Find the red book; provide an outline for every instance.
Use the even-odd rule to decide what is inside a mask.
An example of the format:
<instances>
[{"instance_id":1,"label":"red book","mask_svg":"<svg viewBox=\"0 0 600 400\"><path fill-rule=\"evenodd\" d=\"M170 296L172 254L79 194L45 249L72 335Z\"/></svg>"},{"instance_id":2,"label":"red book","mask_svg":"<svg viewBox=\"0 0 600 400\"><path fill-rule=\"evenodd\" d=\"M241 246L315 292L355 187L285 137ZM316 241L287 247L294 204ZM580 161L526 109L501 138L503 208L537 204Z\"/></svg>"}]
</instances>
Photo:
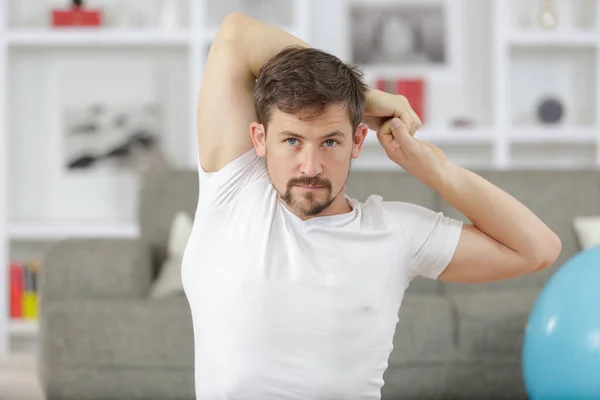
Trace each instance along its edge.
<instances>
[{"instance_id":1,"label":"red book","mask_svg":"<svg viewBox=\"0 0 600 400\"><path fill-rule=\"evenodd\" d=\"M402 95L406 97L411 107L419 117L422 123L425 124L424 103L424 96L423 92L424 88L424 83L422 80L414 79L413 80L407 79L401 79L396 81L396 93Z\"/></svg>"},{"instance_id":2,"label":"red book","mask_svg":"<svg viewBox=\"0 0 600 400\"><path fill-rule=\"evenodd\" d=\"M52 25L55 27L90 26L100 26L102 23L102 13L98 10L89 10L78 7L73 7L72 9L64 10L52 10Z\"/></svg>"},{"instance_id":3,"label":"red book","mask_svg":"<svg viewBox=\"0 0 600 400\"><path fill-rule=\"evenodd\" d=\"M10 317L14 319L22 318L23 314L22 306L23 278L22 265L16 262L10 263L9 274L10 300Z\"/></svg>"},{"instance_id":4,"label":"red book","mask_svg":"<svg viewBox=\"0 0 600 400\"><path fill-rule=\"evenodd\" d=\"M378 79L376 83L376 88L381 91L386 92L388 92L387 86L388 82L386 80L382 79Z\"/></svg>"}]
</instances>

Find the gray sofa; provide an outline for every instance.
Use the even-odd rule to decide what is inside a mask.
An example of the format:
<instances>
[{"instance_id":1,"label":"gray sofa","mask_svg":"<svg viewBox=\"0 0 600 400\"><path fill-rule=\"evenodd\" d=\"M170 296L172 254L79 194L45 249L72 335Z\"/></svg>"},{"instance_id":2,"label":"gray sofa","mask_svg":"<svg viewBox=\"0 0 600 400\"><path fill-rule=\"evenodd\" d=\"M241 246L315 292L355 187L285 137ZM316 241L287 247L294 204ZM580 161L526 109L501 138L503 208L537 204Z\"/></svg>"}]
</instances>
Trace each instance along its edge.
<instances>
[{"instance_id":1,"label":"gray sofa","mask_svg":"<svg viewBox=\"0 0 600 400\"><path fill-rule=\"evenodd\" d=\"M41 280L40 378L48 399L193 399L193 342L189 308L184 297L178 296L162 300L149 300L147 295L165 251L171 219L178 210L186 210L193 216L198 190L195 171L170 171L144 175L140 189L139 219L141 234L140 240L110 239L64 240L53 247L47 256ZM491 398L526 399L520 366L522 337L529 312L544 283L556 268L580 249L571 222L576 215L600 215L600 175L595 171L476 171L526 204L559 234L563 242L563 251L555 265L540 273L493 284L477 285L448 284L417 278L408 290L402 308L382 394L384 399L478 399ZM463 216L440 200L436 193L403 172L352 172L348 184L348 194L362 200L374 192L388 199L416 203L464 220Z\"/></svg>"}]
</instances>

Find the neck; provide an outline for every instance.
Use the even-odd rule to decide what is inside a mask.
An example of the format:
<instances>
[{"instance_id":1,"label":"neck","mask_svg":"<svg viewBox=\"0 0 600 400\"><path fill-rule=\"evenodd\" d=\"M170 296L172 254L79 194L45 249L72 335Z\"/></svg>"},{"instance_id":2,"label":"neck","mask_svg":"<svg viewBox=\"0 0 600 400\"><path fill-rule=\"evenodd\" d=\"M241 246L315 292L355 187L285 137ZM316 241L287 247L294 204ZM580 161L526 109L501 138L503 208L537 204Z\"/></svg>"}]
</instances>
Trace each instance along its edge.
<instances>
[{"instance_id":1,"label":"neck","mask_svg":"<svg viewBox=\"0 0 600 400\"><path fill-rule=\"evenodd\" d=\"M317 217L322 217L326 216L339 215L351 212L353 209L353 207L345 197L345 188L343 188L335 197L331 204L324 210L318 214L309 216L296 214L293 209L288 206L285 201L281 200L281 197L279 198L284 207L285 207L291 212L297 215L300 219L304 221Z\"/></svg>"},{"instance_id":2,"label":"neck","mask_svg":"<svg viewBox=\"0 0 600 400\"><path fill-rule=\"evenodd\" d=\"M345 196L343 189L336 197L329 207L321 212L318 216L336 215L348 213L348 212L352 211L352 207L349 203Z\"/></svg>"}]
</instances>

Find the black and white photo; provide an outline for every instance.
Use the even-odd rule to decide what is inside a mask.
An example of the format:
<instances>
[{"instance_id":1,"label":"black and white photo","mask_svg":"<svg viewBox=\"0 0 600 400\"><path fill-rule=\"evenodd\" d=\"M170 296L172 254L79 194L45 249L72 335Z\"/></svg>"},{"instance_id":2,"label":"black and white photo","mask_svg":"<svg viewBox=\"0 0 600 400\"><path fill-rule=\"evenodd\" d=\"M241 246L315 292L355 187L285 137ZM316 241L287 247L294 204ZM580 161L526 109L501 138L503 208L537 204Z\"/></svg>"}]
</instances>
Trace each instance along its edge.
<instances>
[{"instance_id":1,"label":"black and white photo","mask_svg":"<svg viewBox=\"0 0 600 400\"><path fill-rule=\"evenodd\" d=\"M155 103L142 103L124 107L118 107L102 102L96 102L77 108L72 108L65 110L65 136L64 141L65 167L71 171L96 170L105 170L114 171L138 169L140 165L147 165L149 157L154 157L159 150L160 118L160 112L159 105Z\"/></svg>"},{"instance_id":2,"label":"black and white photo","mask_svg":"<svg viewBox=\"0 0 600 400\"><path fill-rule=\"evenodd\" d=\"M432 65L441 66L447 62L447 37L446 12L444 4L438 3L421 3L416 1L399 3L353 3L350 10L351 42L352 62L361 65Z\"/></svg>"},{"instance_id":3,"label":"black and white photo","mask_svg":"<svg viewBox=\"0 0 600 400\"><path fill-rule=\"evenodd\" d=\"M59 78L60 100L56 105L58 112L58 127L61 138L61 169L69 174L100 173L109 175L143 170L163 164L164 114L165 105L160 95L161 79L150 61L141 61L137 63L116 62L99 64L85 63L70 66L62 71ZM93 82L101 80L108 83L93 86Z\"/></svg>"}]
</instances>

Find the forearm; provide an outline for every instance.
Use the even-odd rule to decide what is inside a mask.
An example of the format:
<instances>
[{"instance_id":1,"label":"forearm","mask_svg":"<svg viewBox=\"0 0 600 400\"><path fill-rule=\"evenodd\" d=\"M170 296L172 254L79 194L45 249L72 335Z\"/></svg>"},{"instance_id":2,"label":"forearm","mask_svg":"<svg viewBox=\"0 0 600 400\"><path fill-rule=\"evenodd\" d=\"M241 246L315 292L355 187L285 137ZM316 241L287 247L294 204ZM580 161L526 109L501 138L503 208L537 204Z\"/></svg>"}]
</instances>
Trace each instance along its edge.
<instances>
[{"instance_id":1,"label":"forearm","mask_svg":"<svg viewBox=\"0 0 600 400\"><path fill-rule=\"evenodd\" d=\"M292 35L276 27L264 23L240 13L234 13L227 16L222 25L218 35L218 40L222 40L226 41L228 45L233 47L241 63L248 68L249 72L255 77L258 77L260 69L267 61L285 48L291 46L295 46L310 47L307 43Z\"/></svg>"},{"instance_id":2,"label":"forearm","mask_svg":"<svg viewBox=\"0 0 600 400\"><path fill-rule=\"evenodd\" d=\"M560 240L552 230L524 205L512 196L475 173L471 172L452 163L448 163L441 170L440 177L434 188L446 202L465 215L473 224L476 228L523 257L536 262L542 262L546 260L553 260L557 257L556 250L560 251Z\"/></svg>"}]
</instances>

